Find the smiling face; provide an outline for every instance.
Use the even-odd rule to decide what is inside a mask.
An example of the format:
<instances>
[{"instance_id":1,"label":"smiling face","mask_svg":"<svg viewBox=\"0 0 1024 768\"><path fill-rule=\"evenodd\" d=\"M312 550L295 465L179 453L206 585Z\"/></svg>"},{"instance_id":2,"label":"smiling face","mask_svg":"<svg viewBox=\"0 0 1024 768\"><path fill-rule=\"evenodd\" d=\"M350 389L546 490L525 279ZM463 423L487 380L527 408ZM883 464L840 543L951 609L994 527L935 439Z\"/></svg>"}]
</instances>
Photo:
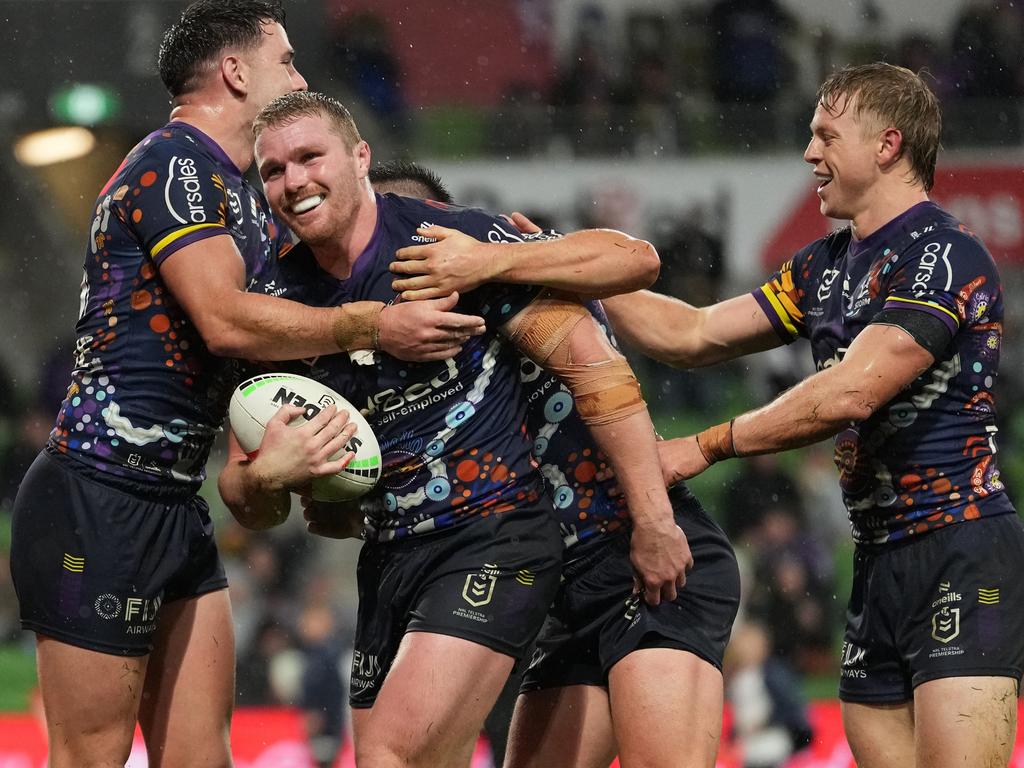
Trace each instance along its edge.
<instances>
[{"instance_id":1,"label":"smiling face","mask_svg":"<svg viewBox=\"0 0 1024 768\"><path fill-rule=\"evenodd\" d=\"M282 124L264 128L257 138L255 148L257 164L267 197L275 215L310 246L331 248L347 241L363 206L373 200L367 177L370 161L369 147L363 140L350 147L324 116L303 115Z\"/></svg>"},{"instance_id":2,"label":"smiling face","mask_svg":"<svg viewBox=\"0 0 1024 768\"><path fill-rule=\"evenodd\" d=\"M814 166L814 174L819 182L817 190L822 214L837 219L854 220L871 206L873 188L881 177L879 162L882 150L881 129L877 130L869 114L857 117L854 100L842 96L829 106L819 102L811 122L812 137L804 154L804 160Z\"/></svg>"}]
</instances>

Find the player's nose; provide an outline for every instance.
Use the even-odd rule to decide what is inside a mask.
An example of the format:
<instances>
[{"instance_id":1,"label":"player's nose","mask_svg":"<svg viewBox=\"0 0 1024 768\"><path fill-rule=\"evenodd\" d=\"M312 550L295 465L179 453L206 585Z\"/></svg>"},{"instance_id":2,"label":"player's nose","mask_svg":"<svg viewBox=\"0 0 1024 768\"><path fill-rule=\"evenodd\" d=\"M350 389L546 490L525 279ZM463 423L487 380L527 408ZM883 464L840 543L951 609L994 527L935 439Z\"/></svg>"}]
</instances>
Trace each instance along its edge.
<instances>
[{"instance_id":1,"label":"player's nose","mask_svg":"<svg viewBox=\"0 0 1024 768\"><path fill-rule=\"evenodd\" d=\"M294 70L291 79L292 91L304 91L308 90L308 85L306 80L298 70Z\"/></svg>"}]
</instances>

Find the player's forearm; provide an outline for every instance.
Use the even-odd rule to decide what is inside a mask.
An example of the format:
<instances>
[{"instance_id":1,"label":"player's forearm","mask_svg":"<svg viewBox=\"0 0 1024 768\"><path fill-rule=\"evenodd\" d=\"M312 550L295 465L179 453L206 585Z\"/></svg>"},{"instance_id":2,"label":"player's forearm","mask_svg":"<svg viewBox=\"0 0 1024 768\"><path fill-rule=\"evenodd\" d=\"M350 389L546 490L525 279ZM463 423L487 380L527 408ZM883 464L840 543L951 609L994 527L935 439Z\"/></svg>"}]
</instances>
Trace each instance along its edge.
<instances>
[{"instance_id":1,"label":"player's forearm","mask_svg":"<svg viewBox=\"0 0 1024 768\"><path fill-rule=\"evenodd\" d=\"M249 461L229 461L222 471L218 479L218 489L222 499L237 521L244 527L254 530L262 530L273 527L283 522L289 514L291 501L289 492L262 475Z\"/></svg>"},{"instance_id":2,"label":"player's forearm","mask_svg":"<svg viewBox=\"0 0 1024 768\"><path fill-rule=\"evenodd\" d=\"M844 376L841 367L826 369L806 379L768 404L738 417L733 421L733 442L738 455L750 455L775 452L809 445L835 435L852 424L866 419L883 404L871 393Z\"/></svg>"},{"instance_id":3,"label":"player's forearm","mask_svg":"<svg viewBox=\"0 0 1024 768\"><path fill-rule=\"evenodd\" d=\"M590 430L599 448L608 459L616 473L617 482L625 497L633 524L637 526L674 524L672 508L668 499L655 440L655 431L646 408L612 424L590 425Z\"/></svg>"},{"instance_id":4,"label":"player's forearm","mask_svg":"<svg viewBox=\"0 0 1024 768\"><path fill-rule=\"evenodd\" d=\"M216 355L270 361L296 359L347 350L371 348L376 346L379 316L384 304L377 302L357 302L336 307L318 308L271 296L240 292L226 300L208 315L200 329L207 346Z\"/></svg>"},{"instance_id":5,"label":"player's forearm","mask_svg":"<svg viewBox=\"0 0 1024 768\"><path fill-rule=\"evenodd\" d=\"M492 265L494 281L538 285L591 297L604 297L649 287L657 277L660 269L660 260L654 247L649 243L614 230L595 229L576 232L554 240L544 240L496 246Z\"/></svg>"},{"instance_id":6,"label":"player's forearm","mask_svg":"<svg viewBox=\"0 0 1024 768\"><path fill-rule=\"evenodd\" d=\"M677 299L648 291L640 291L601 300L617 337L647 356L664 363L686 368L705 366L720 360L712 346L704 343L701 333L703 322L700 309Z\"/></svg>"}]
</instances>

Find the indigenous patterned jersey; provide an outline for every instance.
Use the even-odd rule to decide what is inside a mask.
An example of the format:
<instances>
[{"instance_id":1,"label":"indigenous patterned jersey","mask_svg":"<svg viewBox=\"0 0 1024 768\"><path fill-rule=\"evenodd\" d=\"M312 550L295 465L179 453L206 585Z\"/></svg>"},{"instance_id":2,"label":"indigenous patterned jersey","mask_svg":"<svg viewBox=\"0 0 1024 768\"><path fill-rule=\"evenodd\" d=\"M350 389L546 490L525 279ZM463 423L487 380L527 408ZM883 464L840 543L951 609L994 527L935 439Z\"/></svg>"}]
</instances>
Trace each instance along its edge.
<instances>
[{"instance_id":1,"label":"indigenous patterned jersey","mask_svg":"<svg viewBox=\"0 0 1024 768\"><path fill-rule=\"evenodd\" d=\"M586 554L587 545L601 535L616 530L630 523L624 497L613 498L606 491L617 482L613 478L599 483L594 479L597 472L608 465L607 458L598 449L589 429L576 412L572 395L559 379L549 374L527 358L522 358L520 371L527 398L527 425L534 439L533 453L540 462L567 550L567 556L576 559ZM603 309L596 301L586 305L617 348Z\"/></svg>"},{"instance_id":2,"label":"indigenous patterned jersey","mask_svg":"<svg viewBox=\"0 0 1024 768\"><path fill-rule=\"evenodd\" d=\"M292 371L325 383L361 409L376 434L382 452L383 474L378 486L363 502L369 521L368 538L386 541L458 525L479 517L505 512L524 502L536 505L542 489L525 424L525 403L519 379L519 355L496 330L533 300L535 289L522 286L488 285L462 296L458 309L485 317L488 332L470 340L454 358L432 363L406 363L387 355L365 351L325 356L284 365ZM308 247L299 244L250 290L270 292L315 306L332 306L343 302L369 300L390 303L396 299L389 266L397 249L423 241L416 228L433 224L454 228L482 240L497 242L525 239L512 225L479 211L389 195L377 196L378 220L372 239L356 261L349 279L338 280L321 269Z\"/></svg>"},{"instance_id":3,"label":"indigenous patterned jersey","mask_svg":"<svg viewBox=\"0 0 1024 768\"><path fill-rule=\"evenodd\" d=\"M949 524L1013 511L1002 484L996 460L994 387L997 374L1002 331L1003 301L999 273L984 245L953 217L928 201L915 206L862 241L853 242L849 228L835 232L803 249L753 295L786 343L800 336L808 338L819 371L840 361L854 338L885 309L924 313L943 322L952 340L930 368L873 416L837 434L835 459L856 542L890 542Z\"/></svg>"},{"instance_id":4,"label":"indigenous patterned jersey","mask_svg":"<svg viewBox=\"0 0 1024 768\"><path fill-rule=\"evenodd\" d=\"M231 235L243 258L248 280L259 273L284 238L268 217L265 198L248 184L225 153L208 137L189 125L173 122L147 136L129 154L98 197L86 252L72 381L49 441L51 447L99 471L157 487L196 489L204 478L206 461L214 436L221 426L236 378L234 362L210 354L196 329L160 278L160 265L181 248L208 237Z\"/></svg>"}]
</instances>

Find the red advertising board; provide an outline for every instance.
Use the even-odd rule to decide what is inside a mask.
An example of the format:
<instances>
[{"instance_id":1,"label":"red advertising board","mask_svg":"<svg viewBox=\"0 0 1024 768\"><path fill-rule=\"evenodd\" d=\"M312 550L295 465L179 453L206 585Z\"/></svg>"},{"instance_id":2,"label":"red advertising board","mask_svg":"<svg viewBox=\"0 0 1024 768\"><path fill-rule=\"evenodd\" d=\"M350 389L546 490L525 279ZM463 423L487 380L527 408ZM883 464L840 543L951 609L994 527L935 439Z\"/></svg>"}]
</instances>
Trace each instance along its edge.
<instances>
[{"instance_id":1,"label":"red advertising board","mask_svg":"<svg viewBox=\"0 0 1024 768\"><path fill-rule=\"evenodd\" d=\"M956 216L983 239L996 261L1004 263L1024 263L1024 166L970 166L965 165L940 169L937 173L932 198ZM779 224L762 251L762 265L774 270L801 248L842 223L822 217L813 181L809 179L807 191L780 219Z\"/></svg>"},{"instance_id":2,"label":"red advertising board","mask_svg":"<svg viewBox=\"0 0 1024 768\"><path fill-rule=\"evenodd\" d=\"M301 717L296 711L285 709L242 709L236 713L233 722L231 741L236 768L314 768L311 756L303 735ZM811 705L810 713L815 735L813 744L790 760L785 768L854 768L854 762L843 736L838 701L819 701ZM46 749L43 728L32 715L0 714L0 768L41 768L45 767ZM724 741L716 768L741 768L740 750ZM137 733L134 747L126 768L146 768L148 764L141 736ZM1013 758L1009 768L1024 768L1024 729L1019 729ZM486 768L490 765L486 745L481 741L474 757L473 768ZM350 747L346 747L336 764L336 768L355 768ZM1019 713L1018 721L1024 720L1023 713Z\"/></svg>"}]
</instances>

